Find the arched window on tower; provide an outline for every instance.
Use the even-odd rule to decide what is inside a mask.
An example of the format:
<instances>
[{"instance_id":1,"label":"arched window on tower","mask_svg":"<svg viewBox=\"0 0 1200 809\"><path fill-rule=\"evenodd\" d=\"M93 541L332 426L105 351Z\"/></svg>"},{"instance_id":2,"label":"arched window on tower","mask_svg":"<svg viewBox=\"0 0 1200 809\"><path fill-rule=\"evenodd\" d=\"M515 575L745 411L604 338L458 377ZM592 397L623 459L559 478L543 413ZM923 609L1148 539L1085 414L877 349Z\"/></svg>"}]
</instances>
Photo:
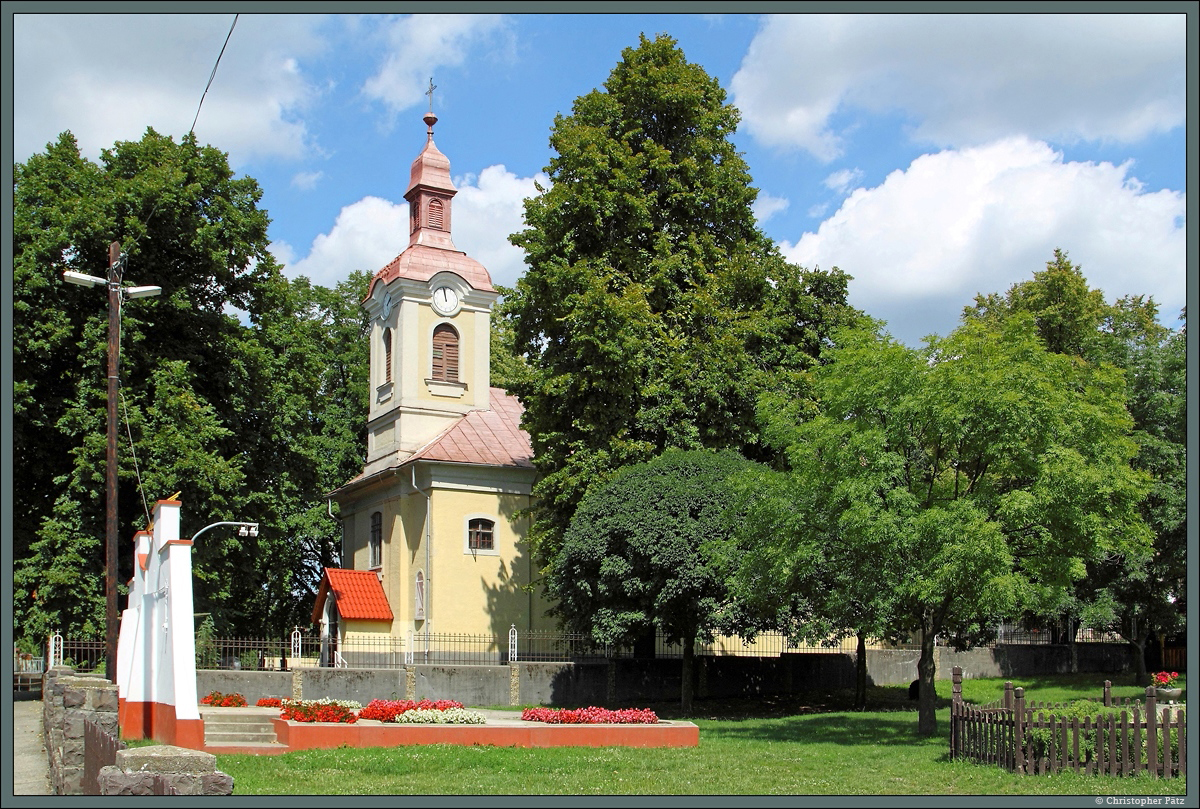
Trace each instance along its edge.
<instances>
[{"instance_id":1,"label":"arched window on tower","mask_svg":"<svg viewBox=\"0 0 1200 809\"><path fill-rule=\"evenodd\" d=\"M444 230L444 210L442 200L434 198L429 202L428 211L428 227L439 230Z\"/></svg>"},{"instance_id":2,"label":"arched window on tower","mask_svg":"<svg viewBox=\"0 0 1200 809\"><path fill-rule=\"evenodd\" d=\"M458 383L459 379L459 336L453 327L444 323L439 325L434 329L432 341L432 379L437 381Z\"/></svg>"},{"instance_id":3,"label":"arched window on tower","mask_svg":"<svg viewBox=\"0 0 1200 809\"><path fill-rule=\"evenodd\" d=\"M392 380L392 329L385 329L383 336L384 360L384 383L390 383Z\"/></svg>"}]
</instances>

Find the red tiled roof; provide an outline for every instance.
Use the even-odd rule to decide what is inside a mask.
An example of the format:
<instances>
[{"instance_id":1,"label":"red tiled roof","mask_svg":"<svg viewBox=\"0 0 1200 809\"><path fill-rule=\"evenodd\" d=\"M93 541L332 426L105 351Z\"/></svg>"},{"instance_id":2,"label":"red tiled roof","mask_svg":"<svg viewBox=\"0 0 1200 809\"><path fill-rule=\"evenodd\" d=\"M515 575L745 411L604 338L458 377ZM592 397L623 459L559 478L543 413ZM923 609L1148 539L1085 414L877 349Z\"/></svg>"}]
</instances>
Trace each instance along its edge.
<instances>
[{"instance_id":1,"label":"red tiled roof","mask_svg":"<svg viewBox=\"0 0 1200 809\"><path fill-rule=\"evenodd\" d=\"M393 615L380 581L374 571L349 570L333 568L326 568L320 584L312 619L314 623L320 620L327 595L332 591L335 597L336 608L341 618L350 620L393 621Z\"/></svg>"},{"instance_id":2,"label":"red tiled roof","mask_svg":"<svg viewBox=\"0 0 1200 809\"><path fill-rule=\"evenodd\" d=\"M533 452L529 436L520 426L523 408L518 399L499 388L490 388L491 410L476 410L468 413L411 456L410 460L427 460L534 469L532 459Z\"/></svg>"}]
</instances>

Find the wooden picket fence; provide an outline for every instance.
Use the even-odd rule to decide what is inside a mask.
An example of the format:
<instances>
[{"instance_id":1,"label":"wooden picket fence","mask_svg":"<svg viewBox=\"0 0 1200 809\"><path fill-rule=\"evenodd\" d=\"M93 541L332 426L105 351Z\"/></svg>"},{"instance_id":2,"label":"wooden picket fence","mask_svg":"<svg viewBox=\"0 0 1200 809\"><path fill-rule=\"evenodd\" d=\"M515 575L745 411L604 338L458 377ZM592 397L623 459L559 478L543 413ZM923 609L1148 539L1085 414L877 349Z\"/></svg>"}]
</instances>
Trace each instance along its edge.
<instances>
[{"instance_id":1,"label":"wooden picket fence","mask_svg":"<svg viewBox=\"0 0 1200 809\"><path fill-rule=\"evenodd\" d=\"M1165 778L1186 776L1186 712L1179 706L1158 707L1154 687L1147 688L1144 702L1126 699L1113 703L1110 680L1105 682L1103 699L1095 700L1096 716L1078 716L1091 710L1059 704L1026 702L1023 688L1014 688L1011 682L1006 683L1002 700L981 707L963 703L961 693L962 670L954 666L950 730L950 757L999 766L1016 773L1029 775L1055 773L1067 770L1090 775L1131 775L1146 773Z\"/></svg>"},{"instance_id":2,"label":"wooden picket fence","mask_svg":"<svg viewBox=\"0 0 1200 809\"><path fill-rule=\"evenodd\" d=\"M118 750L127 749L127 744L109 733L90 719L84 719L84 772L82 788L82 795L100 795L99 774L102 767L115 765Z\"/></svg>"}]
</instances>

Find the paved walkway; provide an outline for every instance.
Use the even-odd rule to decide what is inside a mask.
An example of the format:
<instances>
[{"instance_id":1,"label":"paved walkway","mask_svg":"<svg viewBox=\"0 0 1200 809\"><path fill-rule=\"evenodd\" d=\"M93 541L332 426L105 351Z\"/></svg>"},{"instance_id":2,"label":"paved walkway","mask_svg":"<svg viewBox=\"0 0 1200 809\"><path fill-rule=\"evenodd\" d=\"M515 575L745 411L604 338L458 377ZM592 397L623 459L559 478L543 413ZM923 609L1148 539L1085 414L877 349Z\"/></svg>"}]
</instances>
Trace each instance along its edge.
<instances>
[{"instance_id":1,"label":"paved walkway","mask_svg":"<svg viewBox=\"0 0 1200 809\"><path fill-rule=\"evenodd\" d=\"M42 733L42 703L40 699L21 698L14 701L12 706L13 740L13 795L50 795L49 766ZM14 696L25 697L21 694Z\"/></svg>"}]
</instances>

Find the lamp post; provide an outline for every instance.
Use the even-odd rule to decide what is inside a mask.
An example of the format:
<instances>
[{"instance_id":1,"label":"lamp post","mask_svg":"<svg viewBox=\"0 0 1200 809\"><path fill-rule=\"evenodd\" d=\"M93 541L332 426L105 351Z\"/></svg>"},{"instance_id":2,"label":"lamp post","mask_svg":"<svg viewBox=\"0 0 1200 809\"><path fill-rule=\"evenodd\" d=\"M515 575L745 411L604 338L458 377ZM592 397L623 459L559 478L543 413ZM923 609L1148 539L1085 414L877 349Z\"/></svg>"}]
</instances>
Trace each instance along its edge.
<instances>
[{"instance_id":1,"label":"lamp post","mask_svg":"<svg viewBox=\"0 0 1200 809\"><path fill-rule=\"evenodd\" d=\"M258 537L259 523L228 521L222 521L210 524L204 527L191 536L191 541L194 543L199 536L210 529L221 526L235 526L239 528L238 533L239 537Z\"/></svg>"},{"instance_id":2,"label":"lamp post","mask_svg":"<svg viewBox=\"0 0 1200 809\"><path fill-rule=\"evenodd\" d=\"M128 259L127 255L121 253L119 243L114 241L109 245L109 262L107 279L70 271L63 272L64 282L90 287L107 286L109 311L108 316L107 428L106 473L106 568L105 579L106 601L106 676L116 681L117 627L118 622L116 577L117 569L117 407L119 356L120 310L122 300L154 296L161 293L161 287L149 286L122 288L122 276Z\"/></svg>"}]
</instances>

